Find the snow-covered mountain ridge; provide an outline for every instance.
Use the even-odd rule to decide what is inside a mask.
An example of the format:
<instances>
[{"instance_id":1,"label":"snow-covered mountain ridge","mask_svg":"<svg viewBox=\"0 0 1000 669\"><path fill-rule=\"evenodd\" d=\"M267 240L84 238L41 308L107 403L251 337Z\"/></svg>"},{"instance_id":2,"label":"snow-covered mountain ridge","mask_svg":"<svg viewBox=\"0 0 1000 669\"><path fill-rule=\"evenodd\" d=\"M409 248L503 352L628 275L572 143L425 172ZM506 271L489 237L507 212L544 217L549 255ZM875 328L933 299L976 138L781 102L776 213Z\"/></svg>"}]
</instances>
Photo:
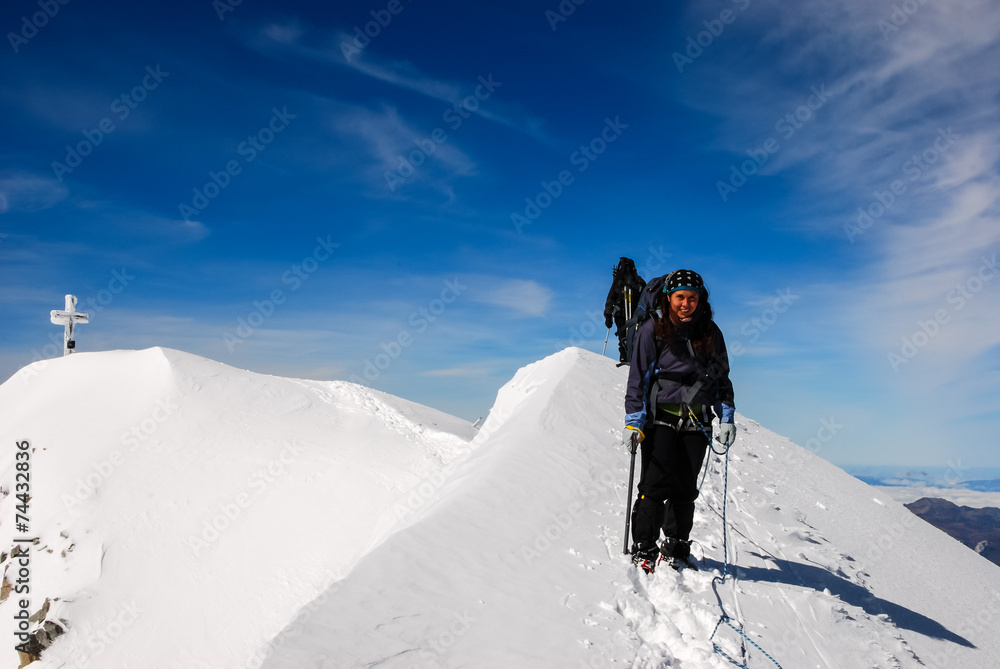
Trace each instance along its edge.
<instances>
[{"instance_id":1,"label":"snow-covered mountain ridge","mask_svg":"<svg viewBox=\"0 0 1000 669\"><path fill-rule=\"evenodd\" d=\"M400 521L392 505L412 487L439 472L468 449L472 431L464 421L346 382L311 382L252 374L176 351L154 349L77 355L49 362L37 376L14 377L0 387L3 423L0 488L14 492L14 440L31 442L30 534L39 538L30 560L32 614L49 598L48 620L68 620L70 629L46 654L44 666L144 666L208 667L245 666L254 650L327 586L349 572L353 564ZM9 554L15 534L13 496L3 499L0 549ZM3 644L0 667L17 667L11 644ZM2 619L11 620L14 597L2 603Z\"/></svg>"},{"instance_id":2,"label":"snow-covered mountain ridge","mask_svg":"<svg viewBox=\"0 0 1000 669\"><path fill-rule=\"evenodd\" d=\"M162 349L72 355L0 385L0 489L0 548L7 580L17 567L10 548L26 535L15 524L17 443L31 445L30 556L31 614L51 600L44 618L68 628L31 668L70 667L732 667L712 644L739 659L739 638L719 621L722 606L782 667L994 667L1000 643L991 632L1000 612L1000 569L922 521L883 494L741 415L728 469L728 580L716 582L723 567L723 458L711 456L693 531L703 571L641 575L621 556L628 460L618 443L626 370L595 354L572 347L520 370L500 392L485 426L476 435L464 421L354 384L286 379L245 372L184 353ZM11 593L0 606L0 619L14 622L19 596ZM0 648L0 666L17 667L16 640ZM749 667L775 666L760 650L747 645Z\"/></svg>"}]
</instances>

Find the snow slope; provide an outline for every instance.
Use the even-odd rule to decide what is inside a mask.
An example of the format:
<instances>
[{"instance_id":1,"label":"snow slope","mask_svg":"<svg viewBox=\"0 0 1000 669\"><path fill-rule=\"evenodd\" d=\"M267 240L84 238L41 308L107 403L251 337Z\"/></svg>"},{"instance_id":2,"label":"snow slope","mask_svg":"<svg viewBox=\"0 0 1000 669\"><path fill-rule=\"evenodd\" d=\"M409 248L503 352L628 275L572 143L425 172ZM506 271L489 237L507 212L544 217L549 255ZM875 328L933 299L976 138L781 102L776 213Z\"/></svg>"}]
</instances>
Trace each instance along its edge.
<instances>
[{"instance_id":1,"label":"snow slope","mask_svg":"<svg viewBox=\"0 0 1000 669\"><path fill-rule=\"evenodd\" d=\"M465 422L349 383L304 381L256 375L168 349L77 355L45 364L0 386L0 488L11 491L16 440L32 441L32 495L32 612L55 597L46 619L69 621L69 628L31 669L63 667L732 667L712 645L739 659L739 636L719 622L721 606L783 667L996 667L1000 642L991 631L1000 612L1000 569L927 524L881 493L742 416L728 471L729 577L723 583L723 459L711 455L693 534L702 572L640 574L621 556L628 460L618 443L626 369L601 356L572 347L520 370L501 390L488 420L474 439ZM14 497L0 499L0 549L9 554L14 537ZM759 649L747 645L749 667L775 666ZM0 645L0 667L18 666L10 644ZM13 596L0 605L0 620L13 620Z\"/></svg>"},{"instance_id":2,"label":"snow slope","mask_svg":"<svg viewBox=\"0 0 1000 669\"><path fill-rule=\"evenodd\" d=\"M31 441L31 534L41 540L31 551L32 614L52 598L48 619L69 621L70 628L45 655L43 666L140 667L245 667L257 647L279 632L296 611L349 571L357 560L400 524L392 505L423 478L439 474L467 449L473 431L461 420L350 383L302 381L252 374L177 351L157 349L77 355L41 363L1 385L0 488L13 490L14 442ZM10 554L13 536L13 495L0 502L0 550ZM18 666L11 642L0 645L0 668ZM0 619L12 621L15 596L0 604Z\"/></svg>"},{"instance_id":3,"label":"snow slope","mask_svg":"<svg viewBox=\"0 0 1000 669\"><path fill-rule=\"evenodd\" d=\"M617 444L626 371L608 359L577 349L569 349L521 370L499 393L496 405L477 440L484 442L463 464L437 504L416 523L366 555L346 578L334 585L266 648L268 669L314 667L729 667L731 663L713 650L711 639L720 617L719 598L750 635L784 667L994 667L1000 643L989 631L1000 609L1000 569L918 519L885 496L794 444L743 418L729 467L729 547L736 574L714 590L712 581L723 566L721 510L724 461L713 456L693 534L701 544L704 571L676 574L667 568L650 577L637 573L621 556L628 459ZM737 635L724 625L713 639L732 657L741 658ZM750 645L750 667L775 666Z\"/></svg>"}]
</instances>

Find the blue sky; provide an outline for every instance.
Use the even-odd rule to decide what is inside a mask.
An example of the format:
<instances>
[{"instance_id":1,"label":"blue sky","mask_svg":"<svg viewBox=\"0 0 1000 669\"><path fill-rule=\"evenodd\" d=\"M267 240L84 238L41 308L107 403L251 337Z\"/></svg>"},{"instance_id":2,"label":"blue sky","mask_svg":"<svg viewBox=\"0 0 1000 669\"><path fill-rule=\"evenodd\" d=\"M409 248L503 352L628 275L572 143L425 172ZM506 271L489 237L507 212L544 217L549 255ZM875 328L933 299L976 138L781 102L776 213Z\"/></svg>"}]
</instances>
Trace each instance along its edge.
<instances>
[{"instance_id":1,"label":"blue sky","mask_svg":"<svg viewBox=\"0 0 1000 669\"><path fill-rule=\"evenodd\" d=\"M795 3L761 0L686 3L377 1L368 3L183 2L161 5L16 0L0 9L3 32L0 149L0 379L55 351L62 332L47 317L72 292L91 321L76 330L80 351L167 346L260 372L308 378L353 380L473 420L488 411L497 390L518 368L572 344L600 352L606 331L600 314L618 256L631 256L646 279L681 266L702 272L731 350L738 411L839 464L890 464L953 467L998 466L1000 301L997 157L1000 152L1000 17L987 2Z\"/></svg>"}]
</instances>

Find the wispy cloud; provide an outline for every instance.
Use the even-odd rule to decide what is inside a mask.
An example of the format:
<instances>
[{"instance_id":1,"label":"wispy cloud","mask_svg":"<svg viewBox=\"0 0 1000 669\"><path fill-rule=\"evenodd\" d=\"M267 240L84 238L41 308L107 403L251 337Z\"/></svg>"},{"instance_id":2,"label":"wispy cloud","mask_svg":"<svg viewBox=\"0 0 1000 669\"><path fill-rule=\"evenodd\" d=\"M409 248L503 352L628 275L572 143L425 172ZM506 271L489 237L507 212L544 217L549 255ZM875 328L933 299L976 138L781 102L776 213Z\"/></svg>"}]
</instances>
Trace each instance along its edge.
<instances>
[{"instance_id":1,"label":"wispy cloud","mask_svg":"<svg viewBox=\"0 0 1000 669\"><path fill-rule=\"evenodd\" d=\"M66 198L68 190L54 179L24 172L17 172L0 178L0 213L15 212L30 213L50 208Z\"/></svg>"},{"instance_id":2,"label":"wispy cloud","mask_svg":"<svg viewBox=\"0 0 1000 669\"><path fill-rule=\"evenodd\" d=\"M203 223L195 220L187 221L182 219L163 216L156 213L133 207L128 204L114 200L92 199L81 198L71 201L79 216L99 218L101 225L115 230L116 234L125 237L136 237L144 239L153 239L169 243L192 243L200 241L210 234L210 229Z\"/></svg>"},{"instance_id":3,"label":"wispy cloud","mask_svg":"<svg viewBox=\"0 0 1000 669\"><path fill-rule=\"evenodd\" d=\"M405 60L381 58L369 47L347 59L340 45L352 42L353 36L340 32L329 35L312 36L307 34L297 20L268 24L246 38L249 47L266 54L279 53L347 68L392 86L443 102L450 106L462 106L462 116L475 115L547 143L553 140L544 130L544 120L526 111L514 101L502 99L503 82L495 80L492 72L484 72L475 80L463 82L440 78L423 73L415 64ZM494 98L496 90L502 91Z\"/></svg>"},{"instance_id":4,"label":"wispy cloud","mask_svg":"<svg viewBox=\"0 0 1000 669\"><path fill-rule=\"evenodd\" d=\"M850 258L857 290L836 289L820 317L877 357L902 350L904 340L930 338L909 367L923 370L919 390L933 393L974 368L982 355L1000 344L1000 277L980 283L979 273L1000 248L1000 131L995 122L1000 116L1000 75L993 64L1000 58L1000 16L978 1L912 3L915 13L892 17L895 6L855 1L835 5L803 5L791 10L787 3L763 0L748 7L729 31L759 45L744 64L758 75L744 78L745 70L706 58L696 64L702 74L720 83L710 89L714 100L694 90L688 103L724 118L719 147L731 152L737 164L771 136L778 147L749 182L776 176L809 197L809 206L827 210L818 220L834 224L822 231L810 223L801 231L831 237ZM817 85L829 91L828 100L818 110L807 107L808 97ZM960 299L958 291L970 283L981 288L972 299ZM866 229L845 239L845 227L860 219ZM938 327L931 323L937 314L948 321ZM883 371L899 382L887 362ZM769 67L755 68L756 58Z\"/></svg>"},{"instance_id":5,"label":"wispy cloud","mask_svg":"<svg viewBox=\"0 0 1000 669\"><path fill-rule=\"evenodd\" d=\"M473 160L452 143L437 144L403 119L394 107L385 106L378 111L356 106L344 109L333 117L333 128L344 140L355 143L360 140L372 161L364 171L373 191L384 197L396 192L403 193L402 187L413 181L420 181L446 196L450 202L454 197L451 180L457 176L465 177L476 174L477 166ZM429 142L434 148L430 153L423 149Z\"/></svg>"},{"instance_id":6,"label":"wispy cloud","mask_svg":"<svg viewBox=\"0 0 1000 669\"><path fill-rule=\"evenodd\" d=\"M475 115L522 133L546 143L551 143L552 139L543 129L545 121L520 109L515 104L494 98L494 92L502 90L503 82L495 79L492 72L480 75L475 81L462 83L438 79L424 74L409 62L403 61L379 62L373 55L353 59L350 66L363 74L400 88L412 91L447 104L467 115Z\"/></svg>"},{"instance_id":7,"label":"wispy cloud","mask_svg":"<svg viewBox=\"0 0 1000 669\"><path fill-rule=\"evenodd\" d=\"M522 316L531 317L539 317L544 315L548 312L553 295L551 290L532 280L524 280L514 279L500 282L495 288L483 290L477 293L477 301L483 302L508 309Z\"/></svg>"},{"instance_id":8,"label":"wispy cloud","mask_svg":"<svg viewBox=\"0 0 1000 669\"><path fill-rule=\"evenodd\" d=\"M442 369L428 370L421 373L421 376L432 377L457 377L480 376L489 374L489 370L479 367L460 367L458 368Z\"/></svg>"},{"instance_id":9,"label":"wispy cloud","mask_svg":"<svg viewBox=\"0 0 1000 669\"><path fill-rule=\"evenodd\" d=\"M261 30L261 34L265 39L277 44L282 44L291 46L295 46L303 36L304 30L301 24L296 20L290 20L283 23L271 23L264 26Z\"/></svg>"}]
</instances>

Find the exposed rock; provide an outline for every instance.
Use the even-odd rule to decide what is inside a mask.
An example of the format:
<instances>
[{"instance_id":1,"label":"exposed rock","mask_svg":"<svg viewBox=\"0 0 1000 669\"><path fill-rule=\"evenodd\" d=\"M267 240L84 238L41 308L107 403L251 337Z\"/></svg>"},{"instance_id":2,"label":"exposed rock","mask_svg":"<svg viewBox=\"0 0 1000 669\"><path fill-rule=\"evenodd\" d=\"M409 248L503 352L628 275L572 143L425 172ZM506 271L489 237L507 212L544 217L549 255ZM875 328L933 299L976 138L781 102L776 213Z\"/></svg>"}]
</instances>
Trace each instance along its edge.
<instances>
[{"instance_id":1,"label":"exposed rock","mask_svg":"<svg viewBox=\"0 0 1000 669\"><path fill-rule=\"evenodd\" d=\"M905 506L910 511L975 551L995 564L1000 565L1000 508L991 507L977 508L957 505L947 500L938 498L922 498Z\"/></svg>"},{"instance_id":2,"label":"exposed rock","mask_svg":"<svg viewBox=\"0 0 1000 669\"><path fill-rule=\"evenodd\" d=\"M30 622L36 622L43 621L37 630L30 633L29 639L26 643L16 646L21 662L19 669L26 666L32 662L39 660L42 652L53 644L55 639L67 631L65 627L53 621L44 619L50 609L50 601L47 597L42 607L28 618Z\"/></svg>"}]
</instances>

